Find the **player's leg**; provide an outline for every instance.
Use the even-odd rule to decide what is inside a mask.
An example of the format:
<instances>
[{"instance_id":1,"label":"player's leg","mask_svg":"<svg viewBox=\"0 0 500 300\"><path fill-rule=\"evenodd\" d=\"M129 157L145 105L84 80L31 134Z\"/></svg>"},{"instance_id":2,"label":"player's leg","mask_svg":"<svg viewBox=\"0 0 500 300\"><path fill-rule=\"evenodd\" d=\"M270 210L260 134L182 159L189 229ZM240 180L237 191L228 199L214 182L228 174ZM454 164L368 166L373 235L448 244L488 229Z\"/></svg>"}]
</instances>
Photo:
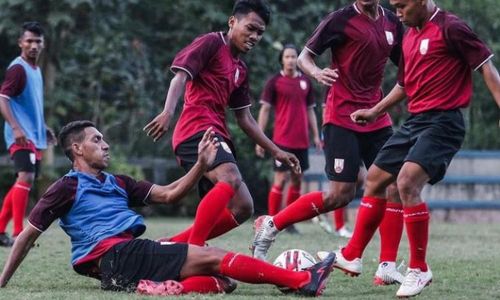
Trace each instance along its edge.
<instances>
[{"instance_id":1,"label":"player's leg","mask_svg":"<svg viewBox=\"0 0 500 300\"><path fill-rule=\"evenodd\" d=\"M282 166L276 167L276 162L275 164L273 180L273 183L268 195L268 214L272 216L279 212L281 210L283 199L283 190L285 185L288 180L289 175L287 170L282 170L276 169Z\"/></svg>"}]
</instances>

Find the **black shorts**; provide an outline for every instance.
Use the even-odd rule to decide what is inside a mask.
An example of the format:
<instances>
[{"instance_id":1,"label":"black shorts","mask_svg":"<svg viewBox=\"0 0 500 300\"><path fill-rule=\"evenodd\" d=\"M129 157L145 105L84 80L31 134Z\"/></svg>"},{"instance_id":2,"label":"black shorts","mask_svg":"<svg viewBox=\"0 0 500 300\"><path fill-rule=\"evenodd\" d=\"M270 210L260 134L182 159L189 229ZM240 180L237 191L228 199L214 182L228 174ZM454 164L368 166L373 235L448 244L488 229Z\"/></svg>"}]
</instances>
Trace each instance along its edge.
<instances>
[{"instance_id":1,"label":"black shorts","mask_svg":"<svg viewBox=\"0 0 500 300\"><path fill-rule=\"evenodd\" d=\"M16 173L23 172L35 173L35 178L39 174L41 161L36 159L36 155L33 151L25 149L15 151L12 155L12 159L14 162L14 169Z\"/></svg>"},{"instance_id":2,"label":"black shorts","mask_svg":"<svg viewBox=\"0 0 500 300\"><path fill-rule=\"evenodd\" d=\"M430 177L429 183L433 184L438 182L444 177L446 170L452 159L463 143L465 132L464 120L460 110L453 110L449 111L436 111L426 112L410 116L401 127L387 142L381 150L374 163L380 168L396 176L399 172L404 162L408 161L416 163L420 165Z\"/></svg>"},{"instance_id":3,"label":"black shorts","mask_svg":"<svg viewBox=\"0 0 500 300\"><path fill-rule=\"evenodd\" d=\"M189 138L189 139L178 145L177 149L175 150L175 154L181 167L187 172L194 166L198 158L198 145L203 136L204 132L200 132ZM216 133L216 136L221 144L218 150L214 161L207 171L209 171L224 163L232 163L236 164L236 156L234 147L231 141ZM214 185L207 177L203 177L198 183L198 191L201 199Z\"/></svg>"},{"instance_id":4,"label":"black shorts","mask_svg":"<svg viewBox=\"0 0 500 300\"><path fill-rule=\"evenodd\" d=\"M288 148L283 146L277 145L279 148L285 151L293 154L298 158L301 168L302 171L309 169L309 156L308 149L298 149ZM273 167L274 167L274 171L280 171L282 172L291 170L290 166L286 164L284 164L277 160L274 160Z\"/></svg>"},{"instance_id":5,"label":"black shorts","mask_svg":"<svg viewBox=\"0 0 500 300\"><path fill-rule=\"evenodd\" d=\"M358 132L331 124L327 124L323 128L325 162L326 160L325 170L327 177L330 181L347 182L357 182L360 165L364 164L367 169L371 166L379 151L393 133L392 127L386 127L370 132Z\"/></svg>"},{"instance_id":6,"label":"black shorts","mask_svg":"<svg viewBox=\"0 0 500 300\"><path fill-rule=\"evenodd\" d=\"M188 248L188 244L172 244L164 245L159 242L145 239L135 239L127 242L120 243L114 246L103 255L100 265L101 275L101 288L105 290L122 291L134 292L139 281L143 279L161 282L168 280L179 280L182 267L186 261Z\"/></svg>"}]
</instances>

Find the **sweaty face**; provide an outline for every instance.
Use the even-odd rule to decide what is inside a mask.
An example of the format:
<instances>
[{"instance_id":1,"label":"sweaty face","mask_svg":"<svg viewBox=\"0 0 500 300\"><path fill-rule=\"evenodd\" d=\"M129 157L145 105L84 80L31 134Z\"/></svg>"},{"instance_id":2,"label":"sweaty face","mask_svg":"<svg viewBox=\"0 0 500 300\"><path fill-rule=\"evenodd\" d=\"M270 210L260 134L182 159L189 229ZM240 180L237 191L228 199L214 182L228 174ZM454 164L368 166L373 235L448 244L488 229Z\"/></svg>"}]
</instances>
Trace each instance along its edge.
<instances>
[{"instance_id":1,"label":"sweaty face","mask_svg":"<svg viewBox=\"0 0 500 300\"><path fill-rule=\"evenodd\" d=\"M296 70L297 66L297 53L295 49L288 48L284 50L282 58L283 69L286 70Z\"/></svg>"},{"instance_id":2,"label":"sweaty face","mask_svg":"<svg viewBox=\"0 0 500 300\"><path fill-rule=\"evenodd\" d=\"M35 33L29 31L25 31L19 39L18 44L21 49L21 56L26 59L33 61L37 60L41 52L44 47L44 40L43 36L36 35Z\"/></svg>"},{"instance_id":3,"label":"sweaty face","mask_svg":"<svg viewBox=\"0 0 500 300\"><path fill-rule=\"evenodd\" d=\"M425 20L426 12L426 6L422 0L418 1L419 0L390 0L390 4L396 9L396 15L404 25L411 27L420 27Z\"/></svg>"},{"instance_id":4,"label":"sweaty face","mask_svg":"<svg viewBox=\"0 0 500 300\"><path fill-rule=\"evenodd\" d=\"M103 170L108 166L110 157L109 152L109 145L104 141L103 136L96 128L92 127L88 127L84 129L85 137L83 141L80 146L81 154L82 157L88 165L95 169L99 170Z\"/></svg>"},{"instance_id":5,"label":"sweaty face","mask_svg":"<svg viewBox=\"0 0 500 300\"><path fill-rule=\"evenodd\" d=\"M252 49L261 39L266 27L265 23L261 17L254 12L251 12L245 15L231 16L229 20L229 24L230 30L228 34L231 47L236 50L240 53L245 53Z\"/></svg>"}]
</instances>

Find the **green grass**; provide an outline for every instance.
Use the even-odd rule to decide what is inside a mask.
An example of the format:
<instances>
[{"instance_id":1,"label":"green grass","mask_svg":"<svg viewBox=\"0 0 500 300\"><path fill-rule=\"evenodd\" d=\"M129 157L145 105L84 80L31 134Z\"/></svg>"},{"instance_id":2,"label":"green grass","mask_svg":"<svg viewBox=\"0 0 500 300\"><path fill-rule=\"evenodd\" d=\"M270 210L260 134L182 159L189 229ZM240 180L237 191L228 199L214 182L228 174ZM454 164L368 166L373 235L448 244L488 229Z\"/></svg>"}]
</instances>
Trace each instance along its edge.
<instances>
[{"instance_id":1,"label":"green grass","mask_svg":"<svg viewBox=\"0 0 500 300\"><path fill-rule=\"evenodd\" d=\"M434 280L431 286L426 289L417 299L500 299L500 226L496 224L450 224L433 222L431 226L431 236L429 244L428 259L434 274ZM77 275L72 269L69 263L70 248L69 240L57 225L53 225L38 241L39 246L31 251L6 288L0 290L0 299L154 299L150 297L141 297L131 294L100 291L98 281ZM323 298L328 299L390 299L395 297L397 286L375 287L371 284L373 274L377 265L379 237L376 237L366 250L364 258L364 273L358 278L347 277L337 270L333 273ZM298 227L303 234L299 237L284 234L280 235L270 251L270 257L276 257L281 251L292 248L300 248L314 254L316 250L337 248L346 241L327 234L311 223L301 223ZM276 299L294 299L298 298L284 295L271 285L252 285L240 283L238 288L232 295L218 295L210 296L194 295L182 297L182 299ZM234 251L249 253L248 246L252 237L251 222L247 223L221 238L211 241L211 245ZM188 225L191 220L166 218L148 220L147 237L154 238L174 233ZM399 257L407 259L407 238L403 237ZM9 249L0 248L0 264L4 264Z\"/></svg>"}]
</instances>

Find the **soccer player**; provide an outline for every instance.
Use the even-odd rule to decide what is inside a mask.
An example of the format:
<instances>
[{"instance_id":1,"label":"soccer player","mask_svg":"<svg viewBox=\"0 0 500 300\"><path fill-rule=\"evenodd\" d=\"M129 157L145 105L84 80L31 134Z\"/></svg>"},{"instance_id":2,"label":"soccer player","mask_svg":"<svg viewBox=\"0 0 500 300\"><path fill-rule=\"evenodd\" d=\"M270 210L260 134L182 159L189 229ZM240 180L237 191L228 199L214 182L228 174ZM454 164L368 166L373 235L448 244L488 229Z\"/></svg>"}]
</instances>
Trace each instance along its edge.
<instances>
[{"instance_id":1,"label":"soccer player","mask_svg":"<svg viewBox=\"0 0 500 300\"><path fill-rule=\"evenodd\" d=\"M315 103L311 81L297 69L297 59L299 52L295 45L287 43L279 53L278 60L281 66L280 72L274 75L268 80L262 93L260 101L261 105L258 118L259 127L264 131L267 125L271 109L275 109L275 115L273 135L273 142L282 149L293 154L299 159L301 170L305 172L309 167L309 159L308 155L309 139L308 124L311 129L314 143L317 149L321 149L321 144L314 107ZM273 184L268 196L268 213L273 217L281 208L283 200L283 189L289 180L289 185L286 202L287 206L294 202L300 195L303 174L291 172L290 167L275 160L274 165L274 177ZM255 149L257 156L264 157L265 150L257 144ZM286 229L288 233L296 234L300 232L292 225Z\"/></svg>"},{"instance_id":2,"label":"soccer player","mask_svg":"<svg viewBox=\"0 0 500 300\"><path fill-rule=\"evenodd\" d=\"M465 130L464 121L460 109L469 106L472 93L472 70L479 70L496 103L500 108L500 76L491 61L493 55L487 47L459 17L439 9L433 1L391 0L391 4L395 7L397 16L409 28L403 39L403 53L399 69L398 83L384 99L371 109L364 109L354 112L351 116L352 120L358 124L368 124L375 120L392 106L406 98L408 103L408 110L411 115L382 148L368 172L364 196L359 212L365 217L357 219L353 237L345 248L337 253L337 267L355 274L361 273L361 256L383 216L386 207L385 190L390 183L396 182L403 203L404 219L410 249L409 268L403 282L396 295L400 297L416 296L432 281L432 273L426 260L430 214L428 207L421 197L421 191L426 183L435 184L444 177L447 167L464 140Z\"/></svg>"},{"instance_id":3,"label":"soccer player","mask_svg":"<svg viewBox=\"0 0 500 300\"><path fill-rule=\"evenodd\" d=\"M16 180L4 198L0 218L0 246L12 246L13 240L6 234L6 227L10 220L13 219L13 239L23 230L23 220L28 202L30 189L39 170L42 157L42 150L47 148L47 141L51 142L55 140L53 133L45 124L44 113L43 80L40 68L37 64L39 56L44 48L44 30L38 22L27 22L22 25L18 43L22 53L9 64L3 84L0 89L0 110L5 120L4 131L5 142L14 163L14 169L17 176Z\"/></svg>"},{"instance_id":4,"label":"soccer player","mask_svg":"<svg viewBox=\"0 0 500 300\"><path fill-rule=\"evenodd\" d=\"M216 157L220 143L211 127L206 129L198 146L198 159L187 174L169 185L161 186L144 181L137 181L125 175L115 175L104 172L110 160L109 145L91 121L73 121L62 128L59 138L65 154L72 162L72 169L48 188L29 216L29 224L17 238L0 277L0 286L4 288L37 239L55 219L60 219L60 226L72 240L71 260L74 270L80 274L100 279L102 289L136 291L147 294L160 295L182 294L191 292L202 293L230 292L234 287L225 276L249 283L267 283L288 287L296 293L306 296L316 296L322 293L335 257L333 252L325 262L321 262L304 271L296 272L286 270L237 253L228 252L221 249L184 244L168 243L137 238L147 230L142 217L129 207L143 206L147 204L166 204L178 202L203 175Z\"/></svg>"},{"instance_id":5,"label":"soccer player","mask_svg":"<svg viewBox=\"0 0 500 300\"><path fill-rule=\"evenodd\" d=\"M379 150L392 133L391 120L387 113L381 114L371 125L357 124L351 121L350 114L360 108L371 108L383 98L381 87L385 65L389 57L395 64L399 62L403 29L402 24L393 13L379 5L379 1L363 1L359 0L350 5L331 13L320 23L298 58L299 67L308 75L329 88L323 119L324 150L326 163L325 170L330 183L328 192L315 192L304 195L273 217L267 216L257 219L255 223L256 230L253 244L255 257L265 259L268 250L280 230L290 225L345 206L352 201L355 195L357 178L362 160L366 168L370 166ZM380 263L374 279L374 284L391 284L403 281L403 275L397 271L395 262L403 227L401 203L394 202L389 205L381 232L381 250ZM320 69L313 60L327 49L331 49L332 57L331 68ZM357 219L366 218L360 209Z\"/></svg>"},{"instance_id":6,"label":"soccer player","mask_svg":"<svg viewBox=\"0 0 500 300\"><path fill-rule=\"evenodd\" d=\"M204 245L206 240L222 234L238 226L253 214L253 200L236 164L234 149L225 120L225 112L226 106L234 112L237 122L241 129L258 144L268 151L277 160L291 167L296 173L300 173L299 161L295 156L280 149L265 136L250 112L250 100L247 67L239 56L249 51L260 41L270 19L270 11L268 5L262 0L237 0L234 5L232 14L228 20L229 29L227 33L213 32L200 36L176 55L171 67L175 75L171 82L165 102L164 110L145 127L146 133L156 141L168 130L175 108L185 87L184 104L181 115L175 126L172 143L176 155L181 166L186 170L191 169L197 158L197 145L207 127L213 126L221 145L216 158L198 185L202 199L198 207L193 225L170 239L174 242L187 242L197 245Z\"/></svg>"}]
</instances>

